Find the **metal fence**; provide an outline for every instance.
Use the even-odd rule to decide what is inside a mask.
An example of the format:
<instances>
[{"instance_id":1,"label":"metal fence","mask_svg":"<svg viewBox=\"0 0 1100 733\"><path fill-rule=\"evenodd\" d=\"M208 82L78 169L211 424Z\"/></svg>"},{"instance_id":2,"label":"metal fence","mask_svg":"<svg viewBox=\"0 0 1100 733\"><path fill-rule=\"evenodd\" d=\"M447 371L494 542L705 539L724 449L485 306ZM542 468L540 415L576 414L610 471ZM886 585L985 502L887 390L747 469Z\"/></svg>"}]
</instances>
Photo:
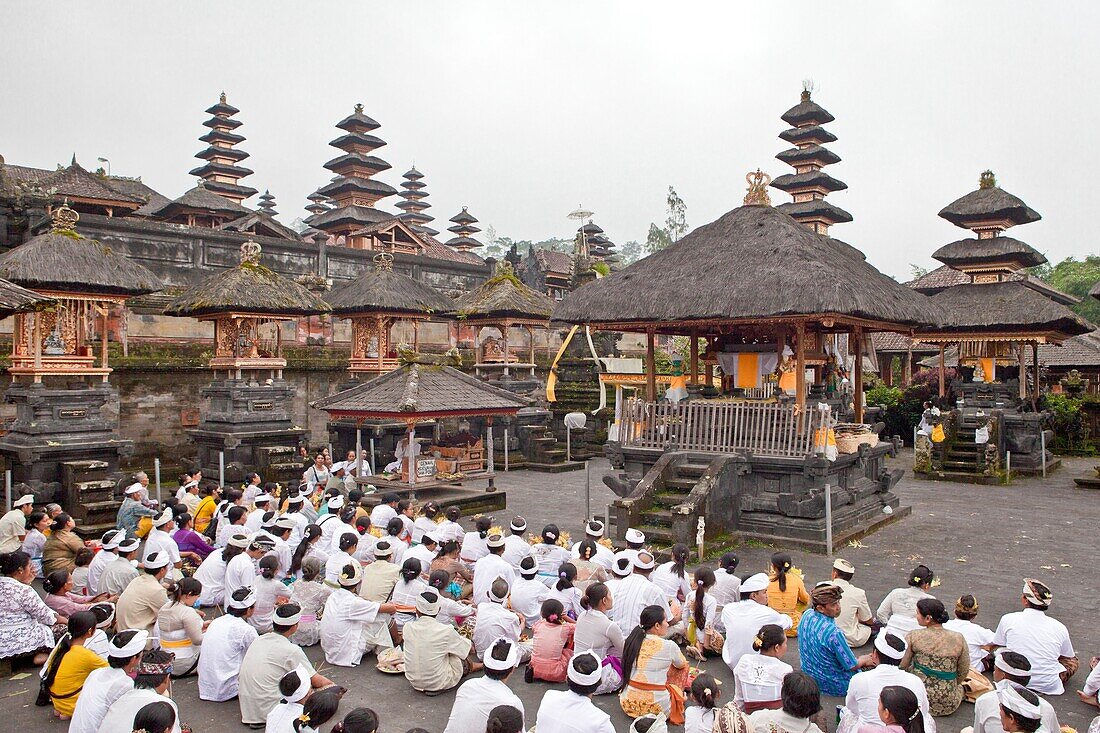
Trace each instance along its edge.
<instances>
[{"instance_id":1,"label":"metal fence","mask_svg":"<svg viewBox=\"0 0 1100 733\"><path fill-rule=\"evenodd\" d=\"M799 457L814 453L814 437L823 420L824 414L816 410L808 410L799 415L795 405L712 402L655 403L632 399L623 404L620 433L622 445L627 446L711 452L747 451L757 455Z\"/></svg>"}]
</instances>

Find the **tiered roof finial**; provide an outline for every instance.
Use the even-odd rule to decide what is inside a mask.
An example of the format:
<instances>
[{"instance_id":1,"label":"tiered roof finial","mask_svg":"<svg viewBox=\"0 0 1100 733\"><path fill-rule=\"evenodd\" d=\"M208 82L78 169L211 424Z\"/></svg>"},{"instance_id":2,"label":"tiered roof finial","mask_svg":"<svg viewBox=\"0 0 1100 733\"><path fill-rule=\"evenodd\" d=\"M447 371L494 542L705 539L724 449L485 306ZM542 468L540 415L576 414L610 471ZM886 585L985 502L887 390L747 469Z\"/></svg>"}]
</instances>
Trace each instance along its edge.
<instances>
[{"instance_id":1,"label":"tiered roof finial","mask_svg":"<svg viewBox=\"0 0 1100 733\"><path fill-rule=\"evenodd\" d=\"M374 175L392 167L386 162L370 153L387 143L371 133L381 125L364 113L362 104L356 104L353 113L335 125L345 133L329 143L344 153L325 163L324 167L336 174L335 179L316 192L335 201L332 208L317 212L306 221L309 225L333 235L348 237L365 226L388 219L393 216L375 208L376 202L397 192L388 184L372 179Z\"/></svg>"},{"instance_id":2,"label":"tiered roof finial","mask_svg":"<svg viewBox=\"0 0 1100 733\"><path fill-rule=\"evenodd\" d=\"M577 230L583 238L587 246L588 256L591 260L605 262L610 265L618 262L620 258L614 251L615 245L606 235L603 229L590 220Z\"/></svg>"},{"instance_id":3,"label":"tiered roof finial","mask_svg":"<svg viewBox=\"0 0 1100 733\"><path fill-rule=\"evenodd\" d=\"M990 282L1002 280L1004 276L1024 268L1044 264L1047 260L1043 255L1026 243L1004 235L1004 230L1016 225L1038 221L1041 217L1020 199L1000 188L992 171L987 169L980 174L978 189L963 196L942 209L938 216L960 227L968 229L976 233L976 238L965 239L947 244L933 254L934 258L953 268L970 274L973 282Z\"/></svg>"},{"instance_id":4,"label":"tiered roof finial","mask_svg":"<svg viewBox=\"0 0 1100 733\"><path fill-rule=\"evenodd\" d=\"M249 157L248 153L233 147L244 141L244 137L234 132L242 123L232 118L241 110L227 103L226 96L222 91L218 103L207 109L206 113L213 116L202 124L211 130L198 139L210 146L194 156L207 162L189 172L204 181L206 188L238 203L257 193L256 189L238 184L239 179L252 175L253 171L237 164Z\"/></svg>"},{"instance_id":5,"label":"tiered roof finial","mask_svg":"<svg viewBox=\"0 0 1100 733\"><path fill-rule=\"evenodd\" d=\"M403 200L395 205L404 211L399 218L408 223L413 230L419 233L434 236L439 233L428 225L435 219L424 211L432 206L425 201L429 194L424 190L426 186L421 179L425 176L413 165L410 170L403 174L404 181L401 185L402 189L400 195Z\"/></svg>"},{"instance_id":6,"label":"tiered roof finial","mask_svg":"<svg viewBox=\"0 0 1100 733\"><path fill-rule=\"evenodd\" d=\"M474 225L479 221L470 214L464 205L461 212L449 220L455 224L447 230L457 235L445 243L460 251L471 251L484 245L477 240L471 236L482 230Z\"/></svg>"},{"instance_id":7,"label":"tiered roof finial","mask_svg":"<svg viewBox=\"0 0 1100 733\"><path fill-rule=\"evenodd\" d=\"M795 173L780 176L771 181L770 185L791 195L794 202L781 204L777 208L818 233L827 234L830 226L837 223L849 222L853 219L849 213L824 200L829 193L846 189L847 185L822 171L823 167L840 161L839 156L823 147L826 143L834 142L837 138L822 128L824 124L832 122L835 118L812 100L813 83L808 80L803 82L800 103L783 114L781 119L792 126L778 136L795 146L778 154L775 158L795 168Z\"/></svg>"},{"instance_id":8,"label":"tiered roof finial","mask_svg":"<svg viewBox=\"0 0 1100 733\"><path fill-rule=\"evenodd\" d=\"M758 168L755 172L746 173L746 180L749 185L743 201L744 205L772 206L771 201L767 189L772 180L770 176L762 171Z\"/></svg>"},{"instance_id":9,"label":"tiered roof finial","mask_svg":"<svg viewBox=\"0 0 1100 733\"><path fill-rule=\"evenodd\" d=\"M275 208L275 197L271 195L269 190L265 190L264 194L259 197L260 201L257 207L258 209L269 216L274 217L278 215L278 214Z\"/></svg>"}]
</instances>

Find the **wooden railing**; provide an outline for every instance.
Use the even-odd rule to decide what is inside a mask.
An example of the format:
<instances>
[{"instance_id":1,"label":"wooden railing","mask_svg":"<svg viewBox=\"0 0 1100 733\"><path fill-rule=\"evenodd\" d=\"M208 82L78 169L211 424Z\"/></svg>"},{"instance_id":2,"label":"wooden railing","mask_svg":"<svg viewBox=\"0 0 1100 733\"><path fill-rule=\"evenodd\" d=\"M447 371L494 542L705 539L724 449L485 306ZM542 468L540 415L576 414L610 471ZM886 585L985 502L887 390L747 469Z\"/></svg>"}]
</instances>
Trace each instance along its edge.
<instances>
[{"instance_id":1,"label":"wooden railing","mask_svg":"<svg viewBox=\"0 0 1100 733\"><path fill-rule=\"evenodd\" d=\"M622 445L626 446L709 452L745 451L764 456L799 457L814 453L814 434L821 425L824 413L812 409L799 414L795 405L692 401L678 404L644 402L632 399L623 404L620 432Z\"/></svg>"}]
</instances>

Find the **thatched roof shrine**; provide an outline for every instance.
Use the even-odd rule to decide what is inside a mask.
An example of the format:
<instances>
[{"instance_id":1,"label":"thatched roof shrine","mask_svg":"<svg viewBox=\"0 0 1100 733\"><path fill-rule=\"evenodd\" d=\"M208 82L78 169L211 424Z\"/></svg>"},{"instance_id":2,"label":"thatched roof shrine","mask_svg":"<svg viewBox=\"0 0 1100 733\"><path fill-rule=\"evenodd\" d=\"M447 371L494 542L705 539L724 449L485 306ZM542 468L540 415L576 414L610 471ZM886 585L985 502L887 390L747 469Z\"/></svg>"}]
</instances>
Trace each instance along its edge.
<instances>
[{"instance_id":1,"label":"thatched roof shrine","mask_svg":"<svg viewBox=\"0 0 1100 733\"><path fill-rule=\"evenodd\" d=\"M85 238L74 230L80 217L65 205L55 211L51 229L0 256L0 277L18 285L40 291L63 294L99 294L125 297L145 294L164 288L164 283L146 267L96 240Z\"/></svg>"},{"instance_id":2,"label":"thatched roof shrine","mask_svg":"<svg viewBox=\"0 0 1100 733\"><path fill-rule=\"evenodd\" d=\"M1029 223L1040 220L1041 216L1029 207L1020 199L997 186L995 176L989 171L985 171L981 176L979 188L959 198L941 209L939 216L962 228L974 228L974 225L993 220L1001 220L1009 226Z\"/></svg>"},{"instance_id":3,"label":"thatched roof shrine","mask_svg":"<svg viewBox=\"0 0 1100 733\"><path fill-rule=\"evenodd\" d=\"M1047 262L1047 258L1029 245L1019 240L1004 235L985 239L971 238L959 240L945 245L933 253L933 258L949 266L1005 262L1011 262L1020 268L1037 266Z\"/></svg>"},{"instance_id":4,"label":"thatched roof shrine","mask_svg":"<svg viewBox=\"0 0 1100 733\"><path fill-rule=\"evenodd\" d=\"M781 211L768 206L750 205L737 208L711 223L700 227L669 247L573 292L554 308L554 320L627 331L653 329L661 333L683 333L690 328L727 323L828 315L861 320L873 327L896 326L907 327L938 322L939 314L928 299L879 272L849 245L815 233Z\"/></svg>"},{"instance_id":5,"label":"thatched roof shrine","mask_svg":"<svg viewBox=\"0 0 1100 733\"><path fill-rule=\"evenodd\" d=\"M172 302L165 310L166 315L200 317L230 313L288 317L328 313L332 309L326 302L300 284L280 275L260 264L260 246L254 242L246 242L241 248L241 262L235 267L224 270L208 278Z\"/></svg>"},{"instance_id":6,"label":"thatched roof shrine","mask_svg":"<svg viewBox=\"0 0 1100 733\"><path fill-rule=\"evenodd\" d=\"M1059 335L1048 338L1056 343L1066 337L1087 333L1095 328L1069 308L1043 295L1018 280L984 284L972 283L947 288L931 296L931 300L942 309L943 315L939 326L932 330L941 338L954 332L962 334L1004 333L1004 340L1018 339L1021 333L1030 334L1050 333Z\"/></svg>"},{"instance_id":7,"label":"thatched roof shrine","mask_svg":"<svg viewBox=\"0 0 1100 733\"><path fill-rule=\"evenodd\" d=\"M544 322L549 321L554 305L550 298L524 285L512 271L509 262L498 263L498 273L474 290L459 297L453 305L453 312L467 322L531 321Z\"/></svg>"},{"instance_id":8,"label":"thatched roof shrine","mask_svg":"<svg viewBox=\"0 0 1100 733\"><path fill-rule=\"evenodd\" d=\"M0 280L0 318L6 317L18 312L33 310L47 305L53 302L50 298L44 297L32 291L5 280Z\"/></svg>"},{"instance_id":9,"label":"thatched roof shrine","mask_svg":"<svg viewBox=\"0 0 1100 733\"><path fill-rule=\"evenodd\" d=\"M422 419L468 415L512 414L529 404L528 400L510 391L493 386L449 366L406 363L398 368L363 384L314 402L311 406L325 411L336 417Z\"/></svg>"},{"instance_id":10,"label":"thatched roof shrine","mask_svg":"<svg viewBox=\"0 0 1100 733\"><path fill-rule=\"evenodd\" d=\"M394 272L392 268L392 255L375 257L376 266L373 271L366 272L352 280L335 288L325 296L335 315L347 315L372 312L427 316L451 311L453 304L451 300L433 288L406 275Z\"/></svg>"}]
</instances>

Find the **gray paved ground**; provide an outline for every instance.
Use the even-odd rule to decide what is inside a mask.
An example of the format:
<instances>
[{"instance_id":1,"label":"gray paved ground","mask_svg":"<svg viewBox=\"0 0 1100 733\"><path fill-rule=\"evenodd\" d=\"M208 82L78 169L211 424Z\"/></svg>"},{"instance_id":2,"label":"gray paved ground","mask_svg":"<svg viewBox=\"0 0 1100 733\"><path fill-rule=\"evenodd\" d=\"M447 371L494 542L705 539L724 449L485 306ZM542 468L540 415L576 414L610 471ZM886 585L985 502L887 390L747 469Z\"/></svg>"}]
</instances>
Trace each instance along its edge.
<instances>
[{"instance_id":1,"label":"gray paved ground","mask_svg":"<svg viewBox=\"0 0 1100 733\"><path fill-rule=\"evenodd\" d=\"M928 563L943 580L935 592L950 607L957 596L967 591L978 595L983 610L977 621L993 628L1002 613L1018 610L1021 580L1026 575L1046 580L1055 591L1052 615L1066 623L1083 666L1065 695L1052 699L1062 722L1084 731L1094 711L1078 701L1072 691L1084 684L1089 657L1100 652L1100 631L1086 621L1096 617L1100 600L1091 561L1100 514L1100 493L1075 490L1071 478L1089 473L1095 460L1071 459L1046 482L1031 478L1006 487L985 487L903 480L898 491L904 503L914 506L912 516L863 540L865 547L847 548L841 554L858 566L856 582L866 589L873 605L901 581L916 562ZM454 695L426 698L412 691L402 677L385 676L368 665L354 671L320 665L323 672L350 690L341 710L363 705L373 708L382 719L381 733L402 733L418 725L433 733L442 732ZM515 472L498 483L509 492L509 513L523 513L533 528L551 520L577 537L584 514L584 472L555 475ZM242 731L237 703L213 704L198 701L194 678L175 682L174 693L186 721L198 732ZM4 730L64 730L44 709L34 708L31 680L0 680L0 712L5 718ZM531 726L546 684L525 685L518 674L509 683L524 702ZM811 582L828 577L829 559L794 551L795 563ZM593 512L598 514L614 496L599 481L608 464L593 462L592 480ZM764 569L771 549L756 547L740 549L742 574ZM973 707L964 703L958 714L938 720L940 733L953 733L971 722ZM618 730L627 731L628 723L613 697L603 697L596 703L611 713ZM702 666L723 680L727 693L732 690L732 676L719 659L711 659ZM911 454L897 458L899 466L910 466ZM796 663L796 645L792 644L787 660ZM309 649L310 659L320 660L320 649ZM838 701L826 699L827 710Z\"/></svg>"}]
</instances>

